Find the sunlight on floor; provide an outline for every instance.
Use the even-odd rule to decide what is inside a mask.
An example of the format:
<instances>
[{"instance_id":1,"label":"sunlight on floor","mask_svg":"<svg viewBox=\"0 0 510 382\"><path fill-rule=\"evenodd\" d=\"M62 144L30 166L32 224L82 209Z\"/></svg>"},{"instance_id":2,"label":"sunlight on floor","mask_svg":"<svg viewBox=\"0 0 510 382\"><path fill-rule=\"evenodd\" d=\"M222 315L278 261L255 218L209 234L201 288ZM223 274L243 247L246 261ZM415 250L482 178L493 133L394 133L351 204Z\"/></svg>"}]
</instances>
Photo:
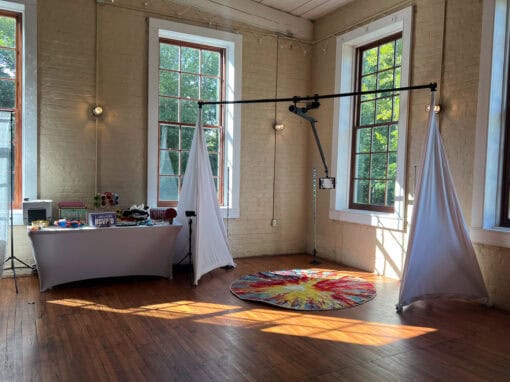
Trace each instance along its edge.
<instances>
[{"instance_id":1,"label":"sunlight on floor","mask_svg":"<svg viewBox=\"0 0 510 382\"><path fill-rule=\"evenodd\" d=\"M197 320L197 322L220 325L254 328L259 327L262 332L299 336L332 341L375 346L382 346L400 340L412 338L436 331L432 328L388 324L341 318L320 316L303 313L290 313L261 309L254 309L246 311L238 312Z\"/></svg>"},{"instance_id":2,"label":"sunlight on floor","mask_svg":"<svg viewBox=\"0 0 510 382\"><path fill-rule=\"evenodd\" d=\"M102 311L110 313L128 314L165 319L193 318L196 323L258 330L267 333L296 336L339 342L371 346L383 346L397 341L416 337L437 331L433 328L372 322L352 319L324 316L300 312L290 312L267 309L257 309L241 310L240 306L188 301L182 301L129 308L115 308L89 301L74 299L49 300L48 303L66 307ZM208 316L199 318L196 316Z\"/></svg>"},{"instance_id":3,"label":"sunlight on floor","mask_svg":"<svg viewBox=\"0 0 510 382\"><path fill-rule=\"evenodd\" d=\"M131 314L164 319L176 319L200 315L205 315L214 314L235 309L242 308L238 306L225 305L210 303L187 301L181 301L169 303L150 305L133 308L115 308L105 305L83 300L73 299L48 300L48 303L70 307L81 308L89 310L95 310L110 313Z\"/></svg>"}]
</instances>

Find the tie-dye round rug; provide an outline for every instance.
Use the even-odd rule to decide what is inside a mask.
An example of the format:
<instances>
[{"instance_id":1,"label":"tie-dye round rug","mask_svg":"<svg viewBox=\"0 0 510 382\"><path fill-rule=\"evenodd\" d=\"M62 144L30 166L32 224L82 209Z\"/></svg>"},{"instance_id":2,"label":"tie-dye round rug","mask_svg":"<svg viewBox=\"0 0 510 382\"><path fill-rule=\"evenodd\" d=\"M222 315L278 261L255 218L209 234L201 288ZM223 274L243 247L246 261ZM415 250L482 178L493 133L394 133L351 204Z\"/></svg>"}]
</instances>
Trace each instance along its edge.
<instances>
[{"instance_id":1,"label":"tie-dye round rug","mask_svg":"<svg viewBox=\"0 0 510 382\"><path fill-rule=\"evenodd\" d=\"M361 278L346 275L336 271L324 270L295 269L270 272L261 272L244 276L231 284L231 292L240 299L262 302L288 309L301 310L327 310L342 309L359 305L371 300L375 297L376 291L373 284Z\"/></svg>"}]
</instances>

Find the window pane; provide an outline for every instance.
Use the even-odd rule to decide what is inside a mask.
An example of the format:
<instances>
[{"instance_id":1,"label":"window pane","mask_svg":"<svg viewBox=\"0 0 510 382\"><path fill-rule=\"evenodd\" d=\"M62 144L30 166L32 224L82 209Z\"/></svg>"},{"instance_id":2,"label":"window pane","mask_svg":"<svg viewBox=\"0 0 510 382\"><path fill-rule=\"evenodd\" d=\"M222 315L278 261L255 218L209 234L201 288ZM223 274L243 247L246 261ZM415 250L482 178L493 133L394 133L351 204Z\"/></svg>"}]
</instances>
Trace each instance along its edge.
<instances>
[{"instance_id":1,"label":"window pane","mask_svg":"<svg viewBox=\"0 0 510 382\"><path fill-rule=\"evenodd\" d=\"M181 149L184 150L190 150L195 130L195 128L191 127L182 127L181 134Z\"/></svg>"},{"instance_id":2,"label":"window pane","mask_svg":"<svg viewBox=\"0 0 510 382\"><path fill-rule=\"evenodd\" d=\"M195 73L199 74L199 60L200 52L198 49L186 47L181 47L181 71L186 72Z\"/></svg>"},{"instance_id":3,"label":"window pane","mask_svg":"<svg viewBox=\"0 0 510 382\"><path fill-rule=\"evenodd\" d=\"M374 129L372 145L372 151L375 152L387 151L388 131L388 127L386 126L375 127Z\"/></svg>"},{"instance_id":4,"label":"window pane","mask_svg":"<svg viewBox=\"0 0 510 382\"><path fill-rule=\"evenodd\" d=\"M369 181L365 180L355 180L354 183L354 197L353 199L355 203L366 204L370 203L369 202Z\"/></svg>"},{"instance_id":5,"label":"window pane","mask_svg":"<svg viewBox=\"0 0 510 382\"><path fill-rule=\"evenodd\" d=\"M159 176L159 199L165 201L174 201L178 199L178 177L163 176Z\"/></svg>"},{"instance_id":6,"label":"window pane","mask_svg":"<svg viewBox=\"0 0 510 382\"><path fill-rule=\"evenodd\" d=\"M159 121L178 121L178 103L177 99L160 97L159 102Z\"/></svg>"},{"instance_id":7,"label":"window pane","mask_svg":"<svg viewBox=\"0 0 510 382\"><path fill-rule=\"evenodd\" d=\"M370 154L358 154L357 156L356 154L355 173L355 177L358 178L363 178L368 179L370 176Z\"/></svg>"},{"instance_id":8,"label":"window pane","mask_svg":"<svg viewBox=\"0 0 510 382\"><path fill-rule=\"evenodd\" d=\"M388 98L383 98L376 101L377 104L376 109L376 123L380 123L387 122L391 121L392 115L392 98L390 97L386 97Z\"/></svg>"},{"instance_id":9,"label":"window pane","mask_svg":"<svg viewBox=\"0 0 510 382\"><path fill-rule=\"evenodd\" d=\"M371 185L371 204L380 205L385 205L386 183L385 181L373 181Z\"/></svg>"},{"instance_id":10,"label":"window pane","mask_svg":"<svg viewBox=\"0 0 510 382\"><path fill-rule=\"evenodd\" d=\"M197 75L182 74L181 79L181 97L186 98L199 99L199 76Z\"/></svg>"},{"instance_id":11,"label":"window pane","mask_svg":"<svg viewBox=\"0 0 510 382\"><path fill-rule=\"evenodd\" d=\"M204 125L218 126L220 123L220 106L218 105L204 105L203 108L203 121Z\"/></svg>"},{"instance_id":12,"label":"window pane","mask_svg":"<svg viewBox=\"0 0 510 382\"><path fill-rule=\"evenodd\" d=\"M180 101L181 107L181 120L180 122L184 123L195 124L197 120L198 114L198 106L196 101L186 100L182 100Z\"/></svg>"},{"instance_id":13,"label":"window pane","mask_svg":"<svg viewBox=\"0 0 510 382\"><path fill-rule=\"evenodd\" d=\"M357 129L357 136L356 153L369 152L370 152L371 142L371 135L372 129L370 128L365 128L361 129Z\"/></svg>"},{"instance_id":14,"label":"window pane","mask_svg":"<svg viewBox=\"0 0 510 382\"><path fill-rule=\"evenodd\" d=\"M387 186L387 205L389 206L393 206L395 202L395 181L388 181Z\"/></svg>"},{"instance_id":15,"label":"window pane","mask_svg":"<svg viewBox=\"0 0 510 382\"><path fill-rule=\"evenodd\" d=\"M160 175L178 175L179 164L178 159L179 161L179 156L177 151L173 151L161 150L160 153Z\"/></svg>"},{"instance_id":16,"label":"window pane","mask_svg":"<svg viewBox=\"0 0 510 382\"><path fill-rule=\"evenodd\" d=\"M218 162L218 154L209 154L209 158L211 166L211 169L213 176L217 176L218 174L218 167L219 169Z\"/></svg>"},{"instance_id":17,"label":"window pane","mask_svg":"<svg viewBox=\"0 0 510 382\"><path fill-rule=\"evenodd\" d=\"M397 154L395 153L389 153L388 160L388 178L393 180L396 178L397 164Z\"/></svg>"},{"instance_id":18,"label":"window pane","mask_svg":"<svg viewBox=\"0 0 510 382\"><path fill-rule=\"evenodd\" d=\"M362 78L362 82L361 89L363 91L371 91L376 90L376 84L377 76L378 75L374 74ZM362 95L362 100L367 100L375 98L375 92L374 94Z\"/></svg>"},{"instance_id":19,"label":"window pane","mask_svg":"<svg viewBox=\"0 0 510 382\"><path fill-rule=\"evenodd\" d=\"M402 49L402 40L401 38L396 41L396 65L401 65Z\"/></svg>"},{"instance_id":20,"label":"window pane","mask_svg":"<svg viewBox=\"0 0 510 382\"><path fill-rule=\"evenodd\" d=\"M207 147L208 151L218 152L219 146L219 129L212 129L206 128L204 130L206 142Z\"/></svg>"},{"instance_id":21,"label":"window pane","mask_svg":"<svg viewBox=\"0 0 510 382\"><path fill-rule=\"evenodd\" d=\"M160 67L165 69L174 70L179 70L179 47L175 45L166 44L161 42L160 47Z\"/></svg>"},{"instance_id":22,"label":"window pane","mask_svg":"<svg viewBox=\"0 0 510 382\"><path fill-rule=\"evenodd\" d=\"M393 80L393 70L389 70L382 72L378 73L378 89L390 89L392 88L394 83Z\"/></svg>"},{"instance_id":23,"label":"window pane","mask_svg":"<svg viewBox=\"0 0 510 382\"><path fill-rule=\"evenodd\" d=\"M218 101L220 98L220 81L216 78L202 77L201 90L201 99L208 101Z\"/></svg>"},{"instance_id":24,"label":"window pane","mask_svg":"<svg viewBox=\"0 0 510 382\"><path fill-rule=\"evenodd\" d=\"M394 41L392 41L387 43L380 46L379 49L379 70L381 70L394 66Z\"/></svg>"},{"instance_id":25,"label":"window pane","mask_svg":"<svg viewBox=\"0 0 510 382\"><path fill-rule=\"evenodd\" d=\"M219 52L216 52L204 50L202 52L202 64L201 73L206 75L219 76L220 62L220 56Z\"/></svg>"},{"instance_id":26,"label":"window pane","mask_svg":"<svg viewBox=\"0 0 510 382\"><path fill-rule=\"evenodd\" d=\"M15 51L13 50L0 48L0 78L9 78L13 79L16 75L16 70Z\"/></svg>"},{"instance_id":27,"label":"window pane","mask_svg":"<svg viewBox=\"0 0 510 382\"><path fill-rule=\"evenodd\" d=\"M375 105L375 101L367 101L369 102L365 102L361 103L361 105L360 126L369 125L374 124Z\"/></svg>"},{"instance_id":28,"label":"window pane","mask_svg":"<svg viewBox=\"0 0 510 382\"><path fill-rule=\"evenodd\" d=\"M400 87L401 77L401 71L400 67L399 67L395 69L394 82L394 87L396 88Z\"/></svg>"},{"instance_id":29,"label":"window pane","mask_svg":"<svg viewBox=\"0 0 510 382\"><path fill-rule=\"evenodd\" d=\"M11 80L0 80L0 108L15 108L15 82Z\"/></svg>"},{"instance_id":30,"label":"window pane","mask_svg":"<svg viewBox=\"0 0 510 382\"><path fill-rule=\"evenodd\" d=\"M381 154L372 154L371 173L371 178L374 179L385 179L386 177L387 163L387 154L383 153Z\"/></svg>"},{"instance_id":31,"label":"window pane","mask_svg":"<svg viewBox=\"0 0 510 382\"><path fill-rule=\"evenodd\" d=\"M179 149L179 126L160 125L160 148L165 149Z\"/></svg>"},{"instance_id":32,"label":"window pane","mask_svg":"<svg viewBox=\"0 0 510 382\"><path fill-rule=\"evenodd\" d=\"M179 77L177 72L160 71L160 82L159 91L160 95L173 96L178 96L179 92Z\"/></svg>"},{"instance_id":33,"label":"window pane","mask_svg":"<svg viewBox=\"0 0 510 382\"><path fill-rule=\"evenodd\" d=\"M182 151L181 154L181 175L184 175L186 170L189 157L189 152L187 151Z\"/></svg>"},{"instance_id":34,"label":"window pane","mask_svg":"<svg viewBox=\"0 0 510 382\"><path fill-rule=\"evenodd\" d=\"M400 99L398 96L394 98L394 104L393 115L392 120L394 121L398 121L399 119L399 109Z\"/></svg>"},{"instance_id":35,"label":"window pane","mask_svg":"<svg viewBox=\"0 0 510 382\"><path fill-rule=\"evenodd\" d=\"M16 18L0 16L0 46L12 48L16 48Z\"/></svg>"},{"instance_id":36,"label":"window pane","mask_svg":"<svg viewBox=\"0 0 510 382\"><path fill-rule=\"evenodd\" d=\"M397 151L398 145L398 126L396 125L392 125L389 129L389 146L388 150L391 151Z\"/></svg>"},{"instance_id":37,"label":"window pane","mask_svg":"<svg viewBox=\"0 0 510 382\"><path fill-rule=\"evenodd\" d=\"M362 74L366 74L375 72L377 68L377 47L364 51L363 54L362 63L363 61L362 70Z\"/></svg>"},{"instance_id":38,"label":"window pane","mask_svg":"<svg viewBox=\"0 0 510 382\"><path fill-rule=\"evenodd\" d=\"M217 193L218 191L218 177L214 177L214 183L216 191Z\"/></svg>"}]
</instances>

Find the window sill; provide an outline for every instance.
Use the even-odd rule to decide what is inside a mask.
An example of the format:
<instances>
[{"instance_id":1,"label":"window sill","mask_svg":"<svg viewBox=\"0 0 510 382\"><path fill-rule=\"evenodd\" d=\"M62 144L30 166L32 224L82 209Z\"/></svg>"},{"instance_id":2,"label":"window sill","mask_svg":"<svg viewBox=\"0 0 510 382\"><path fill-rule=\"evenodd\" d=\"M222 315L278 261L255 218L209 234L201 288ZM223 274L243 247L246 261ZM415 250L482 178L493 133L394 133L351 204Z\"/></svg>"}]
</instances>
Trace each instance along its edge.
<instances>
[{"instance_id":1,"label":"window sill","mask_svg":"<svg viewBox=\"0 0 510 382\"><path fill-rule=\"evenodd\" d=\"M330 219L365 225L387 229L404 231L405 222L404 219L399 217L393 213L384 213L380 212L356 210L350 209L338 210L330 209L329 215Z\"/></svg>"},{"instance_id":2,"label":"window sill","mask_svg":"<svg viewBox=\"0 0 510 382\"><path fill-rule=\"evenodd\" d=\"M510 228L498 227L493 227L489 229L485 229L478 227L472 227L470 234L472 242L476 243L496 246L510 248Z\"/></svg>"}]
</instances>

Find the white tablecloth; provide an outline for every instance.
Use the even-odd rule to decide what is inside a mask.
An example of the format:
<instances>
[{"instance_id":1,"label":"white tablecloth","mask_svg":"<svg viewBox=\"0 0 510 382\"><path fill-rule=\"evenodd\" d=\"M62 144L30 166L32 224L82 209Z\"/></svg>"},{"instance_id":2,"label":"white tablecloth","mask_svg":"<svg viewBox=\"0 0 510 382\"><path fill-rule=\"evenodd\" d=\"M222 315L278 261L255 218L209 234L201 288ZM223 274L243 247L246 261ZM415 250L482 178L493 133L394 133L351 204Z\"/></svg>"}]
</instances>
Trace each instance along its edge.
<instances>
[{"instance_id":1,"label":"white tablecloth","mask_svg":"<svg viewBox=\"0 0 510 382\"><path fill-rule=\"evenodd\" d=\"M182 225L167 225L96 228L90 227L71 229L48 228L38 231L29 232L38 273L41 292L58 284L87 279L136 275L144 275L159 276L171 278L175 240Z\"/></svg>"}]
</instances>

